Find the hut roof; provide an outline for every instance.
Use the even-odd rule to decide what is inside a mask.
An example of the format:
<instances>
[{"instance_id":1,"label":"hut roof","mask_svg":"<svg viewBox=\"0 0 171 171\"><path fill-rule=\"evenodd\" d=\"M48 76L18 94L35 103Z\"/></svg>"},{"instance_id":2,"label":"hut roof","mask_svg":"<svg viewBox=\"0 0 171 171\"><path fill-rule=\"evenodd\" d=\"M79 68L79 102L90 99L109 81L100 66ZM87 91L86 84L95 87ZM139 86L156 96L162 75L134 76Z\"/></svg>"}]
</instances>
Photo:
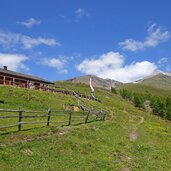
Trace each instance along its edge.
<instances>
[{"instance_id":1,"label":"hut roof","mask_svg":"<svg viewBox=\"0 0 171 171\"><path fill-rule=\"evenodd\" d=\"M53 83L44 79L40 78L36 76L25 74L9 70L7 68L5 69L0 68L0 74L12 76L19 77L20 78L29 80L34 81L41 82L42 83L53 84Z\"/></svg>"}]
</instances>

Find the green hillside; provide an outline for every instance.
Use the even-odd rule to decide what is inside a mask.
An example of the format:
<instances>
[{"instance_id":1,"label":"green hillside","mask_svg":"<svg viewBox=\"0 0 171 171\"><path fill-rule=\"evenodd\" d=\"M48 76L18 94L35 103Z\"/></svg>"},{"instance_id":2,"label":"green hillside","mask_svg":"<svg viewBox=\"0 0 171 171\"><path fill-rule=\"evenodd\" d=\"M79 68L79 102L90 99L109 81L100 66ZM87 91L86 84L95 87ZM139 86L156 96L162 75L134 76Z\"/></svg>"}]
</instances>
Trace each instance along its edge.
<instances>
[{"instance_id":1,"label":"green hillside","mask_svg":"<svg viewBox=\"0 0 171 171\"><path fill-rule=\"evenodd\" d=\"M32 90L28 89L24 89L20 88L21 89L10 87L5 87L1 86L0 89L0 100L4 100L4 104L0 103L0 108L19 109L31 109L36 110L40 109L43 110L47 110L48 108L55 109L63 109L63 104L68 103L71 101L76 102L75 98L70 98L72 97L61 94L55 94L42 91Z\"/></svg>"},{"instance_id":2,"label":"green hillside","mask_svg":"<svg viewBox=\"0 0 171 171\"><path fill-rule=\"evenodd\" d=\"M171 92L171 76L160 73L161 74L158 74L152 77L145 79L140 83L143 85L145 85L157 88L166 90L170 90Z\"/></svg>"},{"instance_id":3,"label":"green hillside","mask_svg":"<svg viewBox=\"0 0 171 171\"><path fill-rule=\"evenodd\" d=\"M129 83L130 84L125 84L116 88L117 90L124 89L124 88L131 91L144 94L150 94L163 97L167 97L167 96L171 95L171 90L164 89L160 88L158 88L148 85L139 84L135 84Z\"/></svg>"},{"instance_id":4,"label":"green hillside","mask_svg":"<svg viewBox=\"0 0 171 171\"><path fill-rule=\"evenodd\" d=\"M121 86L116 89L113 89L113 91L115 90L119 94L125 99L133 103L135 106L152 113L166 119L171 120L171 90L168 90L156 88L150 86L139 84L126 84L123 86Z\"/></svg>"},{"instance_id":5,"label":"green hillside","mask_svg":"<svg viewBox=\"0 0 171 171\"><path fill-rule=\"evenodd\" d=\"M84 99L84 104L90 108L101 108L108 111L106 121L91 122L84 125L57 127L55 125L48 127L41 125L19 132L2 131L0 135L0 167L2 171L29 170L66 171L87 170L98 171L105 170L128 171L143 171L150 170L171 171L171 126L170 121L164 120L151 114L135 108L130 102L123 99L119 96L114 94L107 90L99 89L95 89L95 96L103 101L101 103ZM0 103L0 108L18 109L19 108L25 109L46 110L49 108L54 109L63 109L63 105L68 103L77 104L77 100L75 98L68 95L58 94L54 94L46 92L6 87L0 87L0 100L4 100L4 104ZM77 84L62 82L56 84L56 87L78 91L84 93L89 94L89 86L79 83ZM4 120L0 120L1 126L4 122Z\"/></svg>"}]
</instances>

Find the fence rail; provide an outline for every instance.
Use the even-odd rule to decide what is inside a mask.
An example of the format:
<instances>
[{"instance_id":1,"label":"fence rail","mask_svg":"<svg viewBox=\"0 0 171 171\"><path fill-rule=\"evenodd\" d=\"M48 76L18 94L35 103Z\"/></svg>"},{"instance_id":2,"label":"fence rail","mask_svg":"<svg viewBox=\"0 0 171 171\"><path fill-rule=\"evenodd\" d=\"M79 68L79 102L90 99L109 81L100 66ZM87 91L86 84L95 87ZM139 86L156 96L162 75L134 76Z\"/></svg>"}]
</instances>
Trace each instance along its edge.
<instances>
[{"instance_id":1,"label":"fence rail","mask_svg":"<svg viewBox=\"0 0 171 171\"><path fill-rule=\"evenodd\" d=\"M83 121L81 122L87 124L90 116L91 115L92 115L96 117L96 120L99 120L98 119L103 121L105 120L106 112L101 110L102 111L93 111L81 112L77 112L69 110L54 110L48 109L47 111L43 111L19 110L1 109L0 108L0 123L2 123L1 119L7 119L18 118L18 122L15 124L3 125L1 126L0 124L0 130L7 128L14 127L18 126L18 131L21 131L22 129L22 125L31 124L46 124L46 126L50 126L50 124L68 123L68 126L72 124L72 122L77 121ZM47 118L47 120L45 121L26 121L27 118ZM68 118L64 120L62 120L52 121L51 118L52 117L56 116L54 117L61 117L59 116L66 117ZM7 114L9 115L1 115L3 113ZM8 114L11 113L14 115L12 115ZM17 116L16 114L17 112L18 114ZM15 116L14 114L12 113L15 113ZM27 115L30 114L32 115ZM42 112L42 116L41 114Z\"/></svg>"}]
</instances>

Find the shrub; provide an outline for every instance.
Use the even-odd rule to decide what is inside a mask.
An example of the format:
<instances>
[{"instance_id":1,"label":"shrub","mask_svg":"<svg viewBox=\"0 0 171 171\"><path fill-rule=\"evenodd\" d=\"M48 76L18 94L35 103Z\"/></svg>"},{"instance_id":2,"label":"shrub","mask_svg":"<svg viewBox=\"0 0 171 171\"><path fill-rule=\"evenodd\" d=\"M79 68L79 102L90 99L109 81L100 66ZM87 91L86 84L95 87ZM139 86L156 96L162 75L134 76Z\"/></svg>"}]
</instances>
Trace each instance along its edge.
<instances>
[{"instance_id":1,"label":"shrub","mask_svg":"<svg viewBox=\"0 0 171 171\"><path fill-rule=\"evenodd\" d=\"M136 108L137 107L144 108L144 100L142 96L140 95L142 94L136 94L138 93L134 94L133 102Z\"/></svg>"},{"instance_id":2,"label":"shrub","mask_svg":"<svg viewBox=\"0 0 171 171\"><path fill-rule=\"evenodd\" d=\"M112 93L117 94L117 92L115 88L113 87L112 86L111 91Z\"/></svg>"},{"instance_id":3,"label":"shrub","mask_svg":"<svg viewBox=\"0 0 171 171\"><path fill-rule=\"evenodd\" d=\"M171 120L171 96L170 96L166 98L166 113L165 118Z\"/></svg>"}]
</instances>

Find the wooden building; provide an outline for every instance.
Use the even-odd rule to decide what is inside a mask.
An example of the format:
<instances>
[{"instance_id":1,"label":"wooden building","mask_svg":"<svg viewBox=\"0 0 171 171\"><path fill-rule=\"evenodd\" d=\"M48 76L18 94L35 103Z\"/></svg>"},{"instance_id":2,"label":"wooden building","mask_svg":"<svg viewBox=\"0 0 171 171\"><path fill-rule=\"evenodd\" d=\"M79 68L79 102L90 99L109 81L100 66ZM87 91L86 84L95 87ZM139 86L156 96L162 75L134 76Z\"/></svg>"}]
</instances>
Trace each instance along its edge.
<instances>
[{"instance_id":1,"label":"wooden building","mask_svg":"<svg viewBox=\"0 0 171 171\"><path fill-rule=\"evenodd\" d=\"M30 75L20 73L12 71L7 69L7 66L4 66L4 69L0 68L0 84L2 85L6 85L18 87L34 89L44 89L44 90L48 89L48 85L53 84L53 83L38 77Z\"/></svg>"}]
</instances>

